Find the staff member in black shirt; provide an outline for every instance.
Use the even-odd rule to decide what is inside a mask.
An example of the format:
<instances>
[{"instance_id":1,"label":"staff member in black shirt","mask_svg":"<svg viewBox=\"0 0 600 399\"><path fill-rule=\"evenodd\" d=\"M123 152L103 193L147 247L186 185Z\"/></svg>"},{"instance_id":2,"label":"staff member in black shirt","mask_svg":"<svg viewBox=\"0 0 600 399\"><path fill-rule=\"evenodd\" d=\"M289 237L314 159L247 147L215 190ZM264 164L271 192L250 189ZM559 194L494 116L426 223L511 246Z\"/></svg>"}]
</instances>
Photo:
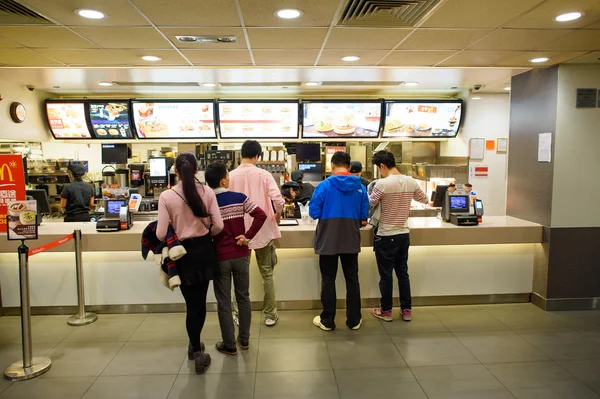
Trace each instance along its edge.
<instances>
[{"instance_id":1,"label":"staff member in black shirt","mask_svg":"<svg viewBox=\"0 0 600 399\"><path fill-rule=\"evenodd\" d=\"M80 165L70 165L69 170L74 180L64 188L61 195L61 208L66 210L65 222L90 222L90 208L94 206L94 190L92 185L83 181L82 178L85 174L84 168Z\"/></svg>"},{"instance_id":2,"label":"staff member in black shirt","mask_svg":"<svg viewBox=\"0 0 600 399\"><path fill-rule=\"evenodd\" d=\"M296 203L300 203L304 205L311 200L315 187L308 183L303 182L304 173L298 170L297 170L292 172L291 176L291 180L298 183L299 187L299 192L294 201Z\"/></svg>"}]
</instances>

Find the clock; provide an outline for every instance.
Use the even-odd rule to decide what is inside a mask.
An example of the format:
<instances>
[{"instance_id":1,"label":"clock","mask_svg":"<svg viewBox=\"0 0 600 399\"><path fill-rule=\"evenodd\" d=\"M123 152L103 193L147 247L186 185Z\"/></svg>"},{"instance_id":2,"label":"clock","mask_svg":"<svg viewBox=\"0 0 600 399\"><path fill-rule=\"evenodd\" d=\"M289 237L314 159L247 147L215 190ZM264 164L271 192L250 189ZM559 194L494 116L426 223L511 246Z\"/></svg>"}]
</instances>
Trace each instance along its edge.
<instances>
[{"instance_id":1,"label":"clock","mask_svg":"<svg viewBox=\"0 0 600 399\"><path fill-rule=\"evenodd\" d=\"M10 107L10 113L12 120L16 123L21 123L25 121L27 116L26 110L23 104L22 104L18 102L13 102Z\"/></svg>"}]
</instances>

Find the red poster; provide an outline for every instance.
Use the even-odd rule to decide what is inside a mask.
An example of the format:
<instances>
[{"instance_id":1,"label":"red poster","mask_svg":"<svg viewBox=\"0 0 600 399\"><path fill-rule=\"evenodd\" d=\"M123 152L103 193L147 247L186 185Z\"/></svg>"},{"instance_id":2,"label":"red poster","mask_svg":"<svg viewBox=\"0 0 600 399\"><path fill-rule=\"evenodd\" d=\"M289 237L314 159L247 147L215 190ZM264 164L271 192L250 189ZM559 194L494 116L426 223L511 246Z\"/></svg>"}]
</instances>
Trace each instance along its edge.
<instances>
[{"instance_id":1,"label":"red poster","mask_svg":"<svg viewBox=\"0 0 600 399\"><path fill-rule=\"evenodd\" d=\"M16 200L26 200L26 190L24 178L22 155L0 155L0 232L6 233L7 229L7 203Z\"/></svg>"},{"instance_id":2,"label":"red poster","mask_svg":"<svg viewBox=\"0 0 600 399\"><path fill-rule=\"evenodd\" d=\"M333 154L338 151L342 151L344 152L346 151L346 147L327 146L326 149L326 166L325 164L326 169L326 173L330 173L332 172L331 165L331 161Z\"/></svg>"}]
</instances>

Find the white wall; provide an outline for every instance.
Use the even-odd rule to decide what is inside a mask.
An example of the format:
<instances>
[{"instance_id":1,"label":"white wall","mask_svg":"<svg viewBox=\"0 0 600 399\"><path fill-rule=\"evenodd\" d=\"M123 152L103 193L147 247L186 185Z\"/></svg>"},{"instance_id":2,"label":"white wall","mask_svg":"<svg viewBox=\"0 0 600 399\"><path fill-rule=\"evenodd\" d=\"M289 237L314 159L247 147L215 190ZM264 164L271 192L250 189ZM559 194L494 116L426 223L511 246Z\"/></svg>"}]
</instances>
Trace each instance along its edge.
<instances>
[{"instance_id":1,"label":"white wall","mask_svg":"<svg viewBox=\"0 0 600 399\"><path fill-rule=\"evenodd\" d=\"M469 139L474 138L485 138L493 141L499 138L508 138L509 132L510 104L510 96L506 94L480 94L481 100L465 99L465 109L466 117L461 132L458 137L441 143L440 152L442 156L458 156L465 157L469 155ZM480 199L484 202L485 214L491 216L499 216L506 215L506 198L507 154L498 154L494 151L485 151L485 157L483 161L471 161L469 166L484 165L489 167L489 177L485 178L477 177L469 178Z\"/></svg>"},{"instance_id":2,"label":"white wall","mask_svg":"<svg viewBox=\"0 0 600 399\"><path fill-rule=\"evenodd\" d=\"M48 97L48 93L38 91L30 92L26 87L3 80L0 80L0 96L4 97L0 104L0 140L46 141L51 140L50 132L46 122L43 110L43 101ZM27 118L25 122L18 124L12 121L10 114L10 105L14 102L20 102L25 106L27 114Z\"/></svg>"}]
</instances>

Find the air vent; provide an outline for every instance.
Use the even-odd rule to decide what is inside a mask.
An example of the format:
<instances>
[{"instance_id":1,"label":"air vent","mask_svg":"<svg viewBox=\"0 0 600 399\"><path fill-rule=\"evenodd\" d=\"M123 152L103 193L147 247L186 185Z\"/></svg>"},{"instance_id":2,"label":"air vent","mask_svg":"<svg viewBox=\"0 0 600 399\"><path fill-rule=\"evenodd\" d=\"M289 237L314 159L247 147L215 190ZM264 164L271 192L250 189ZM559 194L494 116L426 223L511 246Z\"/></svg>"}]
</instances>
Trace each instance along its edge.
<instances>
[{"instance_id":1,"label":"air vent","mask_svg":"<svg viewBox=\"0 0 600 399\"><path fill-rule=\"evenodd\" d=\"M338 23L338 26L381 27L410 27L414 26L434 7L442 0L349 0Z\"/></svg>"},{"instance_id":2,"label":"air vent","mask_svg":"<svg viewBox=\"0 0 600 399\"><path fill-rule=\"evenodd\" d=\"M238 38L234 35L218 36L191 36L187 35L185 36L176 36L177 40L182 43L212 44L217 43L236 43Z\"/></svg>"},{"instance_id":3,"label":"air vent","mask_svg":"<svg viewBox=\"0 0 600 399\"><path fill-rule=\"evenodd\" d=\"M395 87L405 82L401 81L391 81L393 82L387 81L329 81L327 82L322 82L322 86L352 86L356 87L363 86L372 86L391 87Z\"/></svg>"},{"instance_id":4,"label":"air vent","mask_svg":"<svg viewBox=\"0 0 600 399\"><path fill-rule=\"evenodd\" d=\"M200 86L200 82L131 82L119 81L115 81L111 83L115 84L113 85L123 86L146 87L196 87Z\"/></svg>"},{"instance_id":5,"label":"air vent","mask_svg":"<svg viewBox=\"0 0 600 399\"><path fill-rule=\"evenodd\" d=\"M42 16L18 3L12 0L0 0L0 25L25 24L43 24L54 25L53 23Z\"/></svg>"},{"instance_id":6,"label":"air vent","mask_svg":"<svg viewBox=\"0 0 600 399\"><path fill-rule=\"evenodd\" d=\"M230 83L224 82L220 82L221 87L289 87L297 87L301 86L301 82L228 82Z\"/></svg>"}]
</instances>

